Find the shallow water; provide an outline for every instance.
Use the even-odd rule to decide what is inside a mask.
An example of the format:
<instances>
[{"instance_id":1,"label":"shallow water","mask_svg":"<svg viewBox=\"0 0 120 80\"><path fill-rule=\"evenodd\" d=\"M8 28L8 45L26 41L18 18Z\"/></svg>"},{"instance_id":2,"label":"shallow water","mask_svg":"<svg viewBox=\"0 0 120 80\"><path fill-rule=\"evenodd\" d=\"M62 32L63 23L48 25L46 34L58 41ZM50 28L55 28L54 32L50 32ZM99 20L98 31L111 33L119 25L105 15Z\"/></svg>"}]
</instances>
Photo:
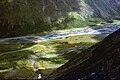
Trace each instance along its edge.
<instances>
[{"instance_id":1,"label":"shallow water","mask_svg":"<svg viewBox=\"0 0 120 80\"><path fill-rule=\"evenodd\" d=\"M96 26L88 27L80 28L76 28L68 30L64 30L58 31L54 33L50 33L43 36L28 36L18 37L10 38L0 39L0 43L5 42L11 42L12 41L17 42L18 40L25 41L23 40L27 41L31 41L34 42L38 41L47 40L55 38L59 38L65 36L72 36L76 35L91 34L101 34L106 33L110 34L114 32L119 29L120 29L120 22L116 24L108 24L101 26Z\"/></svg>"},{"instance_id":2,"label":"shallow water","mask_svg":"<svg viewBox=\"0 0 120 80\"><path fill-rule=\"evenodd\" d=\"M50 58L55 57L59 55L57 54L46 54L43 56L41 57Z\"/></svg>"},{"instance_id":3,"label":"shallow water","mask_svg":"<svg viewBox=\"0 0 120 80\"><path fill-rule=\"evenodd\" d=\"M31 64L35 72L36 71L38 70L35 68L35 61L37 57L35 55L31 55L30 58Z\"/></svg>"}]
</instances>

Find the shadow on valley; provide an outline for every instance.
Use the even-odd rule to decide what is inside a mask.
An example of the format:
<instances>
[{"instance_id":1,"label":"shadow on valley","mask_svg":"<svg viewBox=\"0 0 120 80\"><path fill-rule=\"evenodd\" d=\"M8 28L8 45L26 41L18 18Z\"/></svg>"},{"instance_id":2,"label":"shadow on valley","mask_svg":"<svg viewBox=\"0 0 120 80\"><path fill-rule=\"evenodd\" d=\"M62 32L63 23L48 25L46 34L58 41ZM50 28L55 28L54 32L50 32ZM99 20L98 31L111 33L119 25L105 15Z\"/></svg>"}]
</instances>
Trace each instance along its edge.
<instances>
[{"instance_id":1,"label":"shadow on valley","mask_svg":"<svg viewBox=\"0 0 120 80\"><path fill-rule=\"evenodd\" d=\"M98 79L102 80L104 79L106 80L110 79L119 80L120 75L119 74L120 66L119 68L120 62L119 64L120 58L119 60L120 54L119 56L120 50L120 45L119 41L120 43L119 35L120 37L119 33L120 35L120 30L117 31L107 37L102 41L97 44L96 44L89 48L84 51L82 51L82 53L77 55L66 63L66 64L54 71L47 77L46 78L45 80L65 80L63 79L70 80L75 80L80 79L84 80L88 79L93 80L100 80Z\"/></svg>"},{"instance_id":2,"label":"shadow on valley","mask_svg":"<svg viewBox=\"0 0 120 80\"><path fill-rule=\"evenodd\" d=\"M14 42L13 40L12 44L10 41L9 44L4 43L0 43L0 53L11 52L12 51L21 50L26 48L31 47L36 44L32 42L25 43L27 42L15 42L17 41Z\"/></svg>"},{"instance_id":3,"label":"shadow on valley","mask_svg":"<svg viewBox=\"0 0 120 80\"><path fill-rule=\"evenodd\" d=\"M82 35L76 36L75 35L73 39L73 36L66 37L62 38L58 38L54 40L55 39L51 40L46 41L48 42L39 43L39 44L44 45L49 47L53 47L51 48L55 49L56 52L48 53L51 54L55 54L59 55L55 57L46 58L48 57L43 57L39 59L39 61L45 64L47 64L44 62L47 62L49 66L53 67L52 68L48 69L48 73L46 68L45 71L43 71L44 78L48 75L55 69L57 68L55 67L54 69L54 67L57 63L58 65L60 64L64 64L68 62L70 60L75 58L75 56L80 55L82 56L86 54L83 53L86 52L87 48L88 48L100 41L104 39L106 36L105 36L101 34L97 35L89 35L89 36L87 35L81 36ZM86 37L90 37L91 38L84 38ZM87 39L87 41L85 40ZM84 42L81 42L82 41ZM91 42L92 41L94 42ZM52 65L49 65L50 64Z\"/></svg>"}]
</instances>

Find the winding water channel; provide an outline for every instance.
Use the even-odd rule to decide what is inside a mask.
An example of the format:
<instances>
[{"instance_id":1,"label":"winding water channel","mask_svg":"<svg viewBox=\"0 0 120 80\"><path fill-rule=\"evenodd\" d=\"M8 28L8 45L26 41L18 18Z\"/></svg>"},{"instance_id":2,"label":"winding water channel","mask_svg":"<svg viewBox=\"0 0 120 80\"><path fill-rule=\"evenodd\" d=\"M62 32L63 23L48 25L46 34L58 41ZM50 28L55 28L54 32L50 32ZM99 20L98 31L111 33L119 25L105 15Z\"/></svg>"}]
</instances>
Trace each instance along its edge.
<instances>
[{"instance_id":1,"label":"winding water channel","mask_svg":"<svg viewBox=\"0 0 120 80\"><path fill-rule=\"evenodd\" d=\"M41 36L26 36L18 37L6 38L2 39L1 37L0 42L0 43L13 41L18 40L30 41L34 42L38 41L47 40L55 38L59 38L65 36L72 36L76 35L91 34L110 34L119 29L120 27L120 22L113 24L108 24L101 26L91 26L90 28L90 26L82 28L77 28L66 30L62 30L54 32L52 32L43 36L39 35Z\"/></svg>"}]
</instances>

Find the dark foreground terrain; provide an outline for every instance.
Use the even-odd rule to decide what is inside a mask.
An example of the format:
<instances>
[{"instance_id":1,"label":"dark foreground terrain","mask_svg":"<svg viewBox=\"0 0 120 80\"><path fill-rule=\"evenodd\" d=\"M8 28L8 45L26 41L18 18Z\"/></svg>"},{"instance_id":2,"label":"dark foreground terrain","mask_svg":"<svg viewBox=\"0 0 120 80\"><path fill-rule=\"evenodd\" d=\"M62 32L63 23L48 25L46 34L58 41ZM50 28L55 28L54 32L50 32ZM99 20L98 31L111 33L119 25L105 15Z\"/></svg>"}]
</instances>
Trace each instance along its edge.
<instances>
[{"instance_id":1,"label":"dark foreground terrain","mask_svg":"<svg viewBox=\"0 0 120 80\"><path fill-rule=\"evenodd\" d=\"M120 28L119 30L105 38L104 40L82 52L73 58L68 62L64 65L56 70L45 79L48 80L79 80L77 79L84 80L119 80L120 78Z\"/></svg>"}]
</instances>

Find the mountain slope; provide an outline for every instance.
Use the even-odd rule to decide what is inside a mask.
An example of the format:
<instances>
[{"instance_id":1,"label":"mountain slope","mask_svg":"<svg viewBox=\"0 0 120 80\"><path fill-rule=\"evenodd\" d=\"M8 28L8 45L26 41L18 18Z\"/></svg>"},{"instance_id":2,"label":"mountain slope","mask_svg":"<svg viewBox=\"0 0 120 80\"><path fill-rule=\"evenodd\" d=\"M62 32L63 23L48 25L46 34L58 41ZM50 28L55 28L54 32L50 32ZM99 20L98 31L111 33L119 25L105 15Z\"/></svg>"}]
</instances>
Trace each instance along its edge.
<instances>
[{"instance_id":1,"label":"mountain slope","mask_svg":"<svg viewBox=\"0 0 120 80\"><path fill-rule=\"evenodd\" d=\"M90 80L119 80L120 78L120 37L119 39L120 35L120 30L117 31L110 35L101 42L89 48L85 51L82 52L76 56L64 65L56 70L45 79L47 80L79 80L77 79L83 80L87 80L85 79Z\"/></svg>"},{"instance_id":2,"label":"mountain slope","mask_svg":"<svg viewBox=\"0 0 120 80\"><path fill-rule=\"evenodd\" d=\"M1 37L14 36L31 34L32 33L36 33L45 31L49 31L55 29L63 29L69 27L78 27L85 26L93 23L97 23L93 21L101 22L101 18L111 18L120 16L120 0L1 0L0 3L0 32Z\"/></svg>"}]
</instances>

